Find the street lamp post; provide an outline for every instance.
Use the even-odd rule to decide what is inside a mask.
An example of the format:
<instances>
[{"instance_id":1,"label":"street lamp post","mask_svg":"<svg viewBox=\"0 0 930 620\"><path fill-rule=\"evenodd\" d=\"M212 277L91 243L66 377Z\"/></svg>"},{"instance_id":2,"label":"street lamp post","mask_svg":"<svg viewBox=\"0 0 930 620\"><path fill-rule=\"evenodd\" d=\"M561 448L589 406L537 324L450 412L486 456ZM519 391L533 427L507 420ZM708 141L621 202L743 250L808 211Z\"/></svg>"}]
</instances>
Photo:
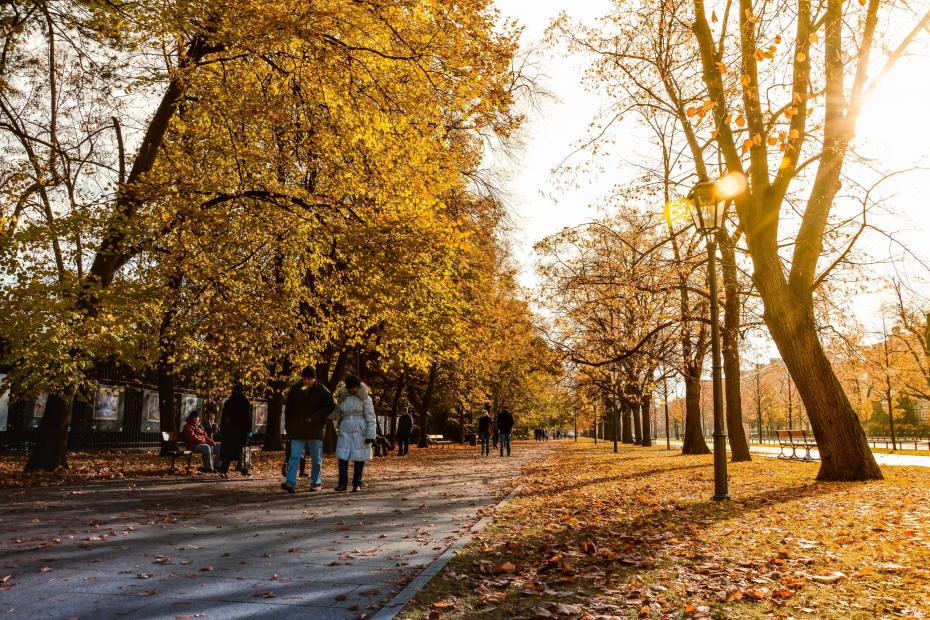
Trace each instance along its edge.
<instances>
[{"instance_id":1,"label":"street lamp post","mask_svg":"<svg viewBox=\"0 0 930 620\"><path fill-rule=\"evenodd\" d=\"M724 413L721 352L719 322L719 306L716 267L717 233L723 226L726 207L726 202L742 192L745 187L745 177L739 173L731 173L716 181L703 181L696 184L689 195L692 207L692 216L697 229L706 238L708 253L708 276L710 292L710 311L712 348L714 473L715 489L713 501L729 500L727 472L726 447L727 438Z\"/></svg>"}]
</instances>

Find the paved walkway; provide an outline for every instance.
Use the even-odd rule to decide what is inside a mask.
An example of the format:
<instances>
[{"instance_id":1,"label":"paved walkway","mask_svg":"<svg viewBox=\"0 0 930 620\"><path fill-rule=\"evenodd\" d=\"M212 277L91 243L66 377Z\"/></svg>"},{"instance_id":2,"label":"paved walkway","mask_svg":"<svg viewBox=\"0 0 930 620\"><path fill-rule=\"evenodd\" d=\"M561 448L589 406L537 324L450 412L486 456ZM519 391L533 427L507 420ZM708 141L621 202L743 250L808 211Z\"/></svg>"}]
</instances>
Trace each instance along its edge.
<instances>
[{"instance_id":1,"label":"paved walkway","mask_svg":"<svg viewBox=\"0 0 930 620\"><path fill-rule=\"evenodd\" d=\"M930 467L930 454L923 456L903 454L893 454L873 452L873 456L879 465L908 466ZM768 457L777 457L781 452L777 446L761 445L750 445L750 453ZM682 442L672 439L671 444L675 447L680 447ZM819 453L815 448L811 450L812 457L819 458ZM802 449L797 452L803 456L804 452ZM663 445L665 441L661 441L656 445ZM790 453L790 449L786 451Z\"/></svg>"},{"instance_id":2,"label":"paved walkway","mask_svg":"<svg viewBox=\"0 0 930 620\"><path fill-rule=\"evenodd\" d=\"M523 463L556 444L517 443L513 458L481 457L471 450L433 449L408 461L393 456L371 462L369 490L360 494L338 494L334 492L286 494L278 489L279 480L118 482L0 492L0 579L12 575L0 585L0 617L31 619L278 618L344 619L371 616L414 578L500 499ZM329 490L335 463L326 461Z\"/></svg>"}]
</instances>

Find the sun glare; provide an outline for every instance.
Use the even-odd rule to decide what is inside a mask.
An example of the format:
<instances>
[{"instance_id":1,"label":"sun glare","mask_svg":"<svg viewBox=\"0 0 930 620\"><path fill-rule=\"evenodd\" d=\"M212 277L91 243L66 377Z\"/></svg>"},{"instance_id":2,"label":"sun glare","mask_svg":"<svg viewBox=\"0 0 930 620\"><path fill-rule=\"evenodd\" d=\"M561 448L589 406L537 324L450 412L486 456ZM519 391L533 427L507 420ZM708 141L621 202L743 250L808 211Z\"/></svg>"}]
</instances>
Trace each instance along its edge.
<instances>
[{"instance_id":1,"label":"sun glare","mask_svg":"<svg viewBox=\"0 0 930 620\"><path fill-rule=\"evenodd\" d=\"M864 103L856 131L856 147L859 152L870 157L880 157L887 163L913 164L930 157L930 116L927 111L930 100L930 61L921 57L903 58L881 82L878 87Z\"/></svg>"}]
</instances>

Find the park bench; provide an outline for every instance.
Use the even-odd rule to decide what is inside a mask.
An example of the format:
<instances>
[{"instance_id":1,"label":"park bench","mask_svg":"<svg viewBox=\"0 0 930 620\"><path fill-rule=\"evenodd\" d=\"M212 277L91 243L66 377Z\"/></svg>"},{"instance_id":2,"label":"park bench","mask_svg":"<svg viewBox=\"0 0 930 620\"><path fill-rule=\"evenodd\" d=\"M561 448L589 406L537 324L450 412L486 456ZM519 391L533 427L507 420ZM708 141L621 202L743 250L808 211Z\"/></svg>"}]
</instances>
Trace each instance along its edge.
<instances>
[{"instance_id":1,"label":"park bench","mask_svg":"<svg viewBox=\"0 0 930 620\"><path fill-rule=\"evenodd\" d=\"M438 434L434 435L427 435L428 440L431 445L444 445L449 444L452 442L443 438L445 436Z\"/></svg>"},{"instance_id":2,"label":"park bench","mask_svg":"<svg viewBox=\"0 0 930 620\"><path fill-rule=\"evenodd\" d=\"M187 470L191 470L191 465L193 453L184 446L181 440L180 434L176 432L162 432L162 440L163 446L162 455L169 459L171 463L171 469L174 470L176 460L180 458L187 458Z\"/></svg>"},{"instance_id":3,"label":"park bench","mask_svg":"<svg viewBox=\"0 0 930 620\"><path fill-rule=\"evenodd\" d=\"M815 460L811 453L811 449L816 448L817 444L813 436L803 429L783 429L775 431L779 443L780 453L777 458L792 459L796 459L808 461ZM802 457L798 453L799 448L804 450L804 454ZM792 450L790 455L785 451L789 448Z\"/></svg>"}]
</instances>

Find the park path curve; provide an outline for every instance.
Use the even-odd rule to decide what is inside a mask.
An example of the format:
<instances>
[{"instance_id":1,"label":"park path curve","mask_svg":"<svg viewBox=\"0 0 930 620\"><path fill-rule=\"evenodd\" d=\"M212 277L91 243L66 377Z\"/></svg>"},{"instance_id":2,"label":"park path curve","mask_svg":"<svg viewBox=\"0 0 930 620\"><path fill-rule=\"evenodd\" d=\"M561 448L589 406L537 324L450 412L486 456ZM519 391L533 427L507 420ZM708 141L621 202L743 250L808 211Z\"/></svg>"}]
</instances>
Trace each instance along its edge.
<instances>
[{"instance_id":1,"label":"park path curve","mask_svg":"<svg viewBox=\"0 0 930 620\"><path fill-rule=\"evenodd\" d=\"M12 575L0 588L0 617L39 619L269 618L345 619L372 616L495 505L517 481L522 464L542 457L558 443L518 442L512 458L480 457L476 448L445 448L417 451L408 462L393 456L373 461L366 469L370 487L361 494L336 494L327 480L322 493L301 492L291 496L280 491L277 479L218 481L185 480L118 482L0 491L0 578ZM324 470L331 481L335 463L327 461Z\"/></svg>"}]
</instances>

